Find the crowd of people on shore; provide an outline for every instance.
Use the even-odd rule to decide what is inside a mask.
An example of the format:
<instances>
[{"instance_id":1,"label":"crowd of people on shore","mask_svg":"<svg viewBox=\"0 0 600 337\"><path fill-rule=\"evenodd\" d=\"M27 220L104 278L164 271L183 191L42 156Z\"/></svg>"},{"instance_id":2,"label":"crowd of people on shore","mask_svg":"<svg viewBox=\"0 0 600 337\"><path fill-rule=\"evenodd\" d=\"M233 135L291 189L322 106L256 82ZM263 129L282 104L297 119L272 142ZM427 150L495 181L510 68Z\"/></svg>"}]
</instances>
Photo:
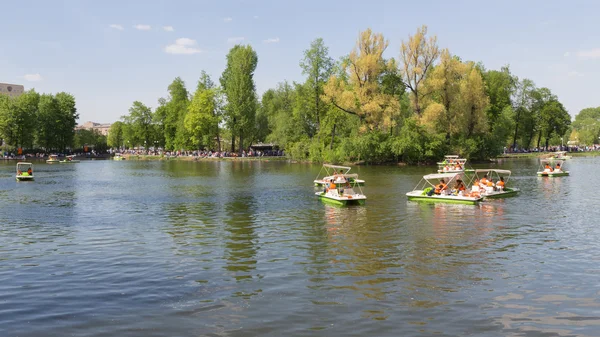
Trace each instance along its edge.
<instances>
[{"instance_id":1,"label":"crowd of people on shore","mask_svg":"<svg viewBox=\"0 0 600 337\"><path fill-rule=\"evenodd\" d=\"M165 151L161 149L136 150L132 149L128 150L117 150L111 149L108 153L117 153L133 155L153 156L176 157L212 158L234 158L239 157L243 158L248 157L262 157L285 156L285 152L282 150L253 150L251 149L247 151L243 150L242 153L234 152L205 150L183 151Z\"/></svg>"}]
</instances>

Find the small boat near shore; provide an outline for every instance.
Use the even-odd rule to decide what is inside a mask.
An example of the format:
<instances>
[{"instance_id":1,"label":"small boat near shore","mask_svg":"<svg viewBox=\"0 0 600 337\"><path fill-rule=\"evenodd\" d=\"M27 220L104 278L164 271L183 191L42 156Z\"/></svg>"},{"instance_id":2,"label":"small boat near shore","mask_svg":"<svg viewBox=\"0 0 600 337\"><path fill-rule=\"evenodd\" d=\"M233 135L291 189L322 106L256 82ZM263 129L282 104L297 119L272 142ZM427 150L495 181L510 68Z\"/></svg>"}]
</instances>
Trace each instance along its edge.
<instances>
[{"instance_id":1,"label":"small boat near shore","mask_svg":"<svg viewBox=\"0 0 600 337\"><path fill-rule=\"evenodd\" d=\"M554 152L548 159L553 160L565 160L573 158L567 154L567 151L556 151L558 152Z\"/></svg>"},{"instance_id":2,"label":"small boat near shore","mask_svg":"<svg viewBox=\"0 0 600 337\"><path fill-rule=\"evenodd\" d=\"M445 155L443 162L437 162L438 168L437 173L455 173L470 172L474 171L465 167L467 159L461 158L457 155Z\"/></svg>"},{"instance_id":3,"label":"small boat near shore","mask_svg":"<svg viewBox=\"0 0 600 337\"><path fill-rule=\"evenodd\" d=\"M75 155L69 155L71 156L66 156L65 159L60 161L60 163L78 163L81 161L79 160L75 160Z\"/></svg>"},{"instance_id":4,"label":"small boat near shore","mask_svg":"<svg viewBox=\"0 0 600 337\"><path fill-rule=\"evenodd\" d=\"M32 163L24 162L18 162L16 166L16 180L19 181L33 181L34 179L33 168L33 164Z\"/></svg>"},{"instance_id":5,"label":"small boat near shore","mask_svg":"<svg viewBox=\"0 0 600 337\"><path fill-rule=\"evenodd\" d=\"M555 160L545 159L541 159L540 162L540 168L536 175L543 177L556 177L569 176L570 172L564 170L564 160L560 160L556 159ZM551 166L554 165L554 167Z\"/></svg>"},{"instance_id":6,"label":"small boat near shore","mask_svg":"<svg viewBox=\"0 0 600 337\"><path fill-rule=\"evenodd\" d=\"M117 160L117 161L121 160L125 160L125 158L120 154L118 153L114 155L113 160Z\"/></svg>"},{"instance_id":7,"label":"small boat near shore","mask_svg":"<svg viewBox=\"0 0 600 337\"><path fill-rule=\"evenodd\" d=\"M56 163L60 163L59 156L57 155L49 155L49 157L46 161L46 163L51 164Z\"/></svg>"},{"instance_id":8,"label":"small boat near shore","mask_svg":"<svg viewBox=\"0 0 600 337\"><path fill-rule=\"evenodd\" d=\"M338 174L335 179L331 179L328 185L324 185L324 190L315 193L322 201L338 205L364 205L367 198L363 193L357 182L358 178L358 174ZM353 189L357 187L360 193L357 192ZM352 179L352 183L350 179Z\"/></svg>"},{"instance_id":9,"label":"small boat near shore","mask_svg":"<svg viewBox=\"0 0 600 337\"><path fill-rule=\"evenodd\" d=\"M468 196L457 193L458 194L451 193L451 189L447 187L451 183L455 183L462 178L462 173L453 172L455 173L441 173L425 175L417 185L413 191L406 193L408 200L413 201L442 202L447 203L464 204L475 205L483 200L483 196ZM439 190L435 187L437 182L439 182L446 186L446 187Z\"/></svg>"},{"instance_id":10,"label":"small boat near shore","mask_svg":"<svg viewBox=\"0 0 600 337\"><path fill-rule=\"evenodd\" d=\"M491 185L493 186L486 186L481 188L481 195L484 199L495 199L516 196L520 192L520 188L508 187L505 185L509 183L511 174L511 170L491 169L476 169L472 180L478 180L483 177L492 181L497 181Z\"/></svg>"},{"instance_id":11,"label":"small boat near shore","mask_svg":"<svg viewBox=\"0 0 600 337\"><path fill-rule=\"evenodd\" d=\"M344 175L348 176L347 180L352 184L356 183L357 185L364 186L365 181L360 179L351 177L349 173L351 167L335 165L327 164L323 164L323 165L317 176L314 181L315 186L319 186L328 185L332 178L334 181L338 175ZM320 177L323 170L325 171L325 176L321 178Z\"/></svg>"}]
</instances>

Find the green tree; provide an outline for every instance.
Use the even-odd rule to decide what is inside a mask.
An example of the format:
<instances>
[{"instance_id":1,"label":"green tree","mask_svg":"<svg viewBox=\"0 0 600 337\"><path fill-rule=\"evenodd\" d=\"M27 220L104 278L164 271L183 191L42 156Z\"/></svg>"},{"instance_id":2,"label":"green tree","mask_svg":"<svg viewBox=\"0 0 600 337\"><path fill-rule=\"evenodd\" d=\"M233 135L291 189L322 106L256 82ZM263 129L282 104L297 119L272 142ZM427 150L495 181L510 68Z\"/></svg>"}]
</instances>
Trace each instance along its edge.
<instances>
[{"instance_id":1,"label":"green tree","mask_svg":"<svg viewBox=\"0 0 600 337\"><path fill-rule=\"evenodd\" d=\"M333 59L328 54L328 49L325 45L322 38L318 38L312 42L309 49L304 51L304 56L300 63L303 75L308 76L304 85L307 99L304 106L307 110L311 111L310 126L308 131L310 137L318 133L322 116L328 108L322 101L321 96L324 94L323 87L331 75L333 67Z\"/></svg>"},{"instance_id":2,"label":"green tree","mask_svg":"<svg viewBox=\"0 0 600 337\"><path fill-rule=\"evenodd\" d=\"M219 127L220 117L218 111L216 96L217 96L217 90L214 85L209 76L203 71L196 91L192 100L188 107L188 111L185 117L185 126L191 138L192 143L199 148L205 146L210 149L214 149L215 142L220 152Z\"/></svg>"},{"instance_id":3,"label":"green tree","mask_svg":"<svg viewBox=\"0 0 600 337\"><path fill-rule=\"evenodd\" d=\"M30 90L15 98L4 95L0 96L0 132L6 143L16 147L33 147L37 123L37 116L39 100L40 95L33 90Z\"/></svg>"},{"instance_id":4,"label":"green tree","mask_svg":"<svg viewBox=\"0 0 600 337\"><path fill-rule=\"evenodd\" d=\"M152 120L153 115L151 109L139 101L135 101L129 111L129 115L123 117L130 130L125 130L131 133L128 138L132 141L132 145L143 145L146 147L153 145L152 138L153 131Z\"/></svg>"},{"instance_id":5,"label":"green tree","mask_svg":"<svg viewBox=\"0 0 600 337\"><path fill-rule=\"evenodd\" d=\"M168 86L169 96L164 105L164 110L160 109L159 120L164 131L165 148L170 150L181 149L185 148L189 141L189 135L187 135L184 124L185 116L189 102L188 92L183 81L178 77Z\"/></svg>"},{"instance_id":6,"label":"green tree","mask_svg":"<svg viewBox=\"0 0 600 337\"><path fill-rule=\"evenodd\" d=\"M112 124L109 130L107 142L109 147L115 148L119 148L123 146L124 145L123 140L124 142L123 133L123 122L119 121L116 121L116 122Z\"/></svg>"},{"instance_id":7,"label":"green tree","mask_svg":"<svg viewBox=\"0 0 600 337\"><path fill-rule=\"evenodd\" d=\"M580 144L586 145L590 145L599 143L600 137L600 107L595 108L586 108L582 110L576 115L572 125L574 132L572 136L573 140L577 139Z\"/></svg>"},{"instance_id":8,"label":"green tree","mask_svg":"<svg viewBox=\"0 0 600 337\"><path fill-rule=\"evenodd\" d=\"M55 150L59 150L56 122L61 120L60 113L60 109L57 101L53 95L47 94L42 94L40 97L38 107L38 123L37 143L48 152Z\"/></svg>"},{"instance_id":9,"label":"green tree","mask_svg":"<svg viewBox=\"0 0 600 337\"><path fill-rule=\"evenodd\" d=\"M220 81L227 99L227 103L225 107L225 121L231 133L231 152L235 151L235 138L239 137L239 153L244 149L244 139L251 136L254 132L256 109L257 111L257 100L253 76L257 65L258 59L256 52L249 46L235 45L229 52L227 56L227 66L221 77Z\"/></svg>"},{"instance_id":10,"label":"green tree","mask_svg":"<svg viewBox=\"0 0 600 337\"><path fill-rule=\"evenodd\" d=\"M563 137L567 131L571 123L571 119L570 116L562 104L556 99L552 98L551 100L545 103L540 112L541 126L540 124L541 134L545 139L545 148L548 149L550 139L554 136Z\"/></svg>"},{"instance_id":11,"label":"green tree","mask_svg":"<svg viewBox=\"0 0 600 337\"><path fill-rule=\"evenodd\" d=\"M74 142L74 135L75 137L74 129L77 124L76 122L79 117L77 113L76 105L74 96L64 92L59 92L55 97L58 109L57 119L52 122L55 129L58 149L63 151L68 147L72 146Z\"/></svg>"}]
</instances>

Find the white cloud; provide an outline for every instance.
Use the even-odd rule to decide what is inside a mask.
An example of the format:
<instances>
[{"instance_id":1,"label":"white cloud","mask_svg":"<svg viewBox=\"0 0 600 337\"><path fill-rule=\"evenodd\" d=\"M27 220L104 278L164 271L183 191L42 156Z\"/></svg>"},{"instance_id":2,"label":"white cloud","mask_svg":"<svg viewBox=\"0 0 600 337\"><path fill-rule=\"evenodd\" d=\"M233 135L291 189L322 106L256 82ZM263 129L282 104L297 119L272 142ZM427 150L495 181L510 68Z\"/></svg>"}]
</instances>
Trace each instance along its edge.
<instances>
[{"instance_id":1,"label":"white cloud","mask_svg":"<svg viewBox=\"0 0 600 337\"><path fill-rule=\"evenodd\" d=\"M117 30L122 30L120 31L124 30L124 27L122 25L118 24L113 24L109 25L109 27Z\"/></svg>"},{"instance_id":2,"label":"white cloud","mask_svg":"<svg viewBox=\"0 0 600 337\"><path fill-rule=\"evenodd\" d=\"M260 17L257 15L256 15L252 18L257 19Z\"/></svg>"},{"instance_id":3,"label":"white cloud","mask_svg":"<svg viewBox=\"0 0 600 337\"><path fill-rule=\"evenodd\" d=\"M149 25L142 24L138 24L134 26L135 29L140 30L151 30L151 26Z\"/></svg>"},{"instance_id":4,"label":"white cloud","mask_svg":"<svg viewBox=\"0 0 600 337\"><path fill-rule=\"evenodd\" d=\"M173 32L174 30L175 29L171 26L163 26L163 30L169 32Z\"/></svg>"},{"instance_id":5,"label":"white cloud","mask_svg":"<svg viewBox=\"0 0 600 337\"><path fill-rule=\"evenodd\" d=\"M586 50L582 50L577 52L577 56L581 59L593 59L600 58L600 48L594 48L596 49Z\"/></svg>"},{"instance_id":6,"label":"white cloud","mask_svg":"<svg viewBox=\"0 0 600 337\"><path fill-rule=\"evenodd\" d=\"M202 52L198 47L196 40L191 39L187 38L180 38L175 41L175 43L167 46L164 49L166 53L173 54L188 55L200 53Z\"/></svg>"},{"instance_id":7,"label":"white cloud","mask_svg":"<svg viewBox=\"0 0 600 337\"><path fill-rule=\"evenodd\" d=\"M25 80L32 82L38 82L43 80L42 76L38 73L34 74L27 74L23 76Z\"/></svg>"},{"instance_id":8,"label":"white cloud","mask_svg":"<svg viewBox=\"0 0 600 337\"><path fill-rule=\"evenodd\" d=\"M231 44L236 44L240 43L246 39L243 37L231 37L227 39L227 42Z\"/></svg>"},{"instance_id":9,"label":"white cloud","mask_svg":"<svg viewBox=\"0 0 600 337\"><path fill-rule=\"evenodd\" d=\"M227 17L222 20L227 23L232 21L233 19L231 17Z\"/></svg>"},{"instance_id":10,"label":"white cloud","mask_svg":"<svg viewBox=\"0 0 600 337\"><path fill-rule=\"evenodd\" d=\"M570 52L565 52L564 55L564 57L569 57L570 56Z\"/></svg>"},{"instance_id":11,"label":"white cloud","mask_svg":"<svg viewBox=\"0 0 600 337\"><path fill-rule=\"evenodd\" d=\"M275 38L270 38L262 41L265 43L279 43L280 41L281 40L277 37Z\"/></svg>"},{"instance_id":12,"label":"white cloud","mask_svg":"<svg viewBox=\"0 0 600 337\"><path fill-rule=\"evenodd\" d=\"M585 75L581 73L576 71L571 71L566 74L570 77L582 77Z\"/></svg>"}]
</instances>

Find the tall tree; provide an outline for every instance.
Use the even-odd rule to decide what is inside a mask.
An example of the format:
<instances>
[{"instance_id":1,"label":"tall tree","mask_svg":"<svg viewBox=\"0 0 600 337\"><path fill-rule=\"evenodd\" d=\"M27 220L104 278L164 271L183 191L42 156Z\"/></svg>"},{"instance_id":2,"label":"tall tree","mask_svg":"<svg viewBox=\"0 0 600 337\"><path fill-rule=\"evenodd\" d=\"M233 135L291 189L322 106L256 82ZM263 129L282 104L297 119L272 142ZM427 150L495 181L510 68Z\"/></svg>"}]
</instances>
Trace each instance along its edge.
<instances>
[{"instance_id":1,"label":"tall tree","mask_svg":"<svg viewBox=\"0 0 600 337\"><path fill-rule=\"evenodd\" d=\"M320 125L320 120L327 108L321 101L321 97L323 94L323 87L331 75L333 67L333 59L328 54L328 49L325 45L322 38L318 38L312 42L309 49L304 51L304 57L300 62L303 74L307 76L305 84L308 94L310 98L305 106L312 112L314 126L309 134L311 137L318 132Z\"/></svg>"},{"instance_id":2,"label":"tall tree","mask_svg":"<svg viewBox=\"0 0 600 337\"><path fill-rule=\"evenodd\" d=\"M131 130L128 130L136 136L131 137L135 142L131 145L140 145L144 144L146 148L152 144L152 139L151 137L153 133L152 120L153 115L151 109L139 101L135 101L129 111L129 115L124 117L126 123L130 125Z\"/></svg>"},{"instance_id":3,"label":"tall tree","mask_svg":"<svg viewBox=\"0 0 600 337\"><path fill-rule=\"evenodd\" d=\"M421 115L422 109L420 101L424 94L419 91L422 83L426 77L429 69L437 59L440 52L437 43L437 36L426 38L427 30L427 26L424 25L419 28L414 36L409 36L408 41L401 44L400 57L403 63L403 76L405 85L412 93L413 109L417 115Z\"/></svg>"},{"instance_id":4,"label":"tall tree","mask_svg":"<svg viewBox=\"0 0 600 337\"><path fill-rule=\"evenodd\" d=\"M519 127L522 126L523 120L527 118L530 115L533 108L533 96L532 94L535 89L535 86L532 80L524 79L517 83L515 94L514 105L515 105L514 110L515 110L514 117L514 124L513 149L517 149L517 138L519 134Z\"/></svg>"},{"instance_id":5,"label":"tall tree","mask_svg":"<svg viewBox=\"0 0 600 337\"><path fill-rule=\"evenodd\" d=\"M369 29L359 34L356 46L350 54L343 62L341 66L342 70L345 74L341 76L337 74L331 76L324 88L324 98L340 110L358 117L362 121L361 130L364 132L368 130L388 130L394 126L395 115L399 113L400 104L396 96L383 92L380 82L384 74L397 67L394 59L387 61L382 56L388 45L388 41L384 39L383 35L374 33ZM335 134L335 125L333 130Z\"/></svg>"},{"instance_id":6,"label":"tall tree","mask_svg":"<svg viewBox=\"0 0 600 337\"><path fill-rule=\"evenodd\" d=\"M545 148L548 149L549 141L553 135L563 137L571 123L571 119L570 116L562 104L554 98L545 103L540 112L540 118L541 122L540 129L542 130L541 135L543 135L545 139Z\"/></svg>"},{"instance_id":7,"label":"tall tree","mask_svg":"<svg viewBox=\"0 0 600 337\"><path fill-rule=\"evenodd\" d=\"M8 96L0 96L2 103L0 103L0 132L3 136L5 142L16 147L33 147L36 126L37 124L37 114L39 99L39 94L32 90L30 90L17 97L13 98Z\"/></svg>"},{"instance_id":8,"label":"tall tree","mask_svg":"<svg viewBox=\"0 0 600 337\"><path fill-rule=\"evenodd\" d=\"M258 59L256 52L249 46L235 45L229 52L227 56L227 65L220 79L221 85L227 98L227 103L225 107L225 121L232 135L231 148L231 152L235 151L235 136L239 137L239 152L242 152L244 148L244 140L246 136L252 135L255 124L255 118L257 106L257 100L253 76L257 65Z\"/></svg>"},{"instance_id":9,"label":"tall tree","mask_svg":"<svg viewBox=\"0 0 600 337\"><path fill-rule=\"evenodd\" d=\"M197 89L189 106L187 114L185 118L185 126L191 138L192 143L198 148L205 146L210 149L214 149L215 139L217 146L220 152L219 127L220 117L218 113L217 100L216 102L217 90L209 76L203 71L199 80Z\"/></svg>"},{"instance_id":10,"label":"tall tree","mask_svg":"<svg viewBox=\"0 0 600 337\"><path fill-rule=\"evenodd\" d=\"M517 79L511 74L508 66L503 66L500 71L494 70L485 71L483 74L486 87L486 92L489 98L490 102L487 110L487 114L491 129L495 127L496 120L507 107L512 106L512 97L516 89Z\"/></svg>"},{"instance_id":11,"label":"tall tree","mask_svg":"<svg viewBox=\"0 0 600 337\"><path fill-rule=\"evenodd\" d=\"M582 110L576 115L572 125L574 130L571 137L573 141L577 141L581 144L587 145L598 144L600 140L600 107L595 108L586 108Z\"/></svg>"},{"instance_id":12,"label":"tall tree","mask_svg":"<svg viewBox=\"0 0 600 337\"><path fill-rule=\"evenodd\" d=\"M63 151L68 147L72 146L74 142L74 135L75 137L74 129L77 124L76 122L79 117L77 113L76 105L74 96L65 92L61 92L56 94L55 98L58 106L58 118L53 122L57 138L57 144L59 149Z\"/></svg>"},{"instance_id":13,"label":"tall tree","mask_svg":"<svg viewBox=\"0 0 600 337\"><path fill-rule=\"evenodd\" d=\"M168 87L169 97L164 106L164 110L161 109L159 118L162 117L162 127L164 131L165 148L171 150L181 149L185 147L189 138L186 132L184 125L185 116L189 102L188 92L183 81L180 77L176 77Z\"/></svg>"},{"instance_id":14,"label":"tall tree","mask_svg":"<svg viewBox=\"0 0 600 337\"><path fill-rule=\"evenodd\" d=\"M39 124L37 136L37 143L47 151L58 150L58 148L56 121L60 121L60 110L57 101L53 95L49 94L42 94L40 98L38 106L38 122Z\"/></svg>"},{"instance_id":15,"label":"tall tree","mask_svg":"<svg viewBox=\"0 0 600 337\"><path fill-rule=\"evenodd\" d=\"M123 130L123 122L119 121L115 121L111 126L109 130L107 140L108 146L112 147L113 148L119 148L123 146L124 145Z\"/></svg>"}]
</instances>

